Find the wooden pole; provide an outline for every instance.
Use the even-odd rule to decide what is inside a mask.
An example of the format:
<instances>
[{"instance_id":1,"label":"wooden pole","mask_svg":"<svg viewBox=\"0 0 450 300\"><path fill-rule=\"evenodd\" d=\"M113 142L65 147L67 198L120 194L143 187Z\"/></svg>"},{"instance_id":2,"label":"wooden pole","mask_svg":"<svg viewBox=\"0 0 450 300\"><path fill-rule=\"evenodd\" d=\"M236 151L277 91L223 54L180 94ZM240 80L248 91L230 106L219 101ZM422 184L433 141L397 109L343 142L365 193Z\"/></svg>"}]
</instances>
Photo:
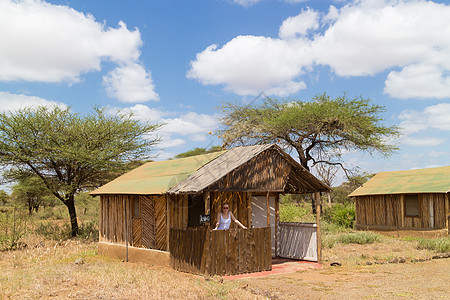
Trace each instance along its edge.
<instances>
[{"instance_id":1,"label":"wooden pole","mask_svg":"<svg viewBox=\"0 0 450 300\"><path fill-rule=\"evenodd\" d=\"M247 196L248 212L248 228L252 228L252 196L251 192L247 192Z\"/></svg>"},{"instance_id":2,"label":"wooden pole","mask_svg":"<svg viewBox=\"0 0 450 300\"><path fill-rule=\"evenodd\" d=\"M126 250L126 262L128 262L128 234L127 217L126 200L124 196L123 200L124 206L124 214L125 232Z\"/></svg>"},{"instance_id":3,"label":"wooden pole","mask_svg":"<svg viewBox=\"0 0 450 300\"><path fill-rule=\"evenodd\" d=\"M278 255L278 236L279 218L279 193L276 194L275 203L275 257L279 256Z\"/></svg>"},{"instance_id":4,"label":"wooden pole","mask_svg":"<svg viewBox=\"0 0 450 300\"><path fill-rule=\"evenodd\" d=\"M448 193L446 193L445 196L445 221L447 232L447 236L449 233L449 222L450 214L449 216L450 210L450 206Z\"/></svg>"},{"instance_id":5,"label":"wooden pole","mask_svg":"<svg viewBox=\"0 0 450 300\"><path fill-rule=\"evenodd\" d=\"M269 195L270 197L269 190L266 195L267 211L267 227L270 227L270 206Z\"/></svg>"},{"instance_id":6,"label":"wooden pole","mask_svg":"<svg viewBox=\"0 0 450 300\"><path fill-rule=\"evenodd\" d=\"M321 237L321 228L320 224L321 214L321 201L320 192L317 192L313 194L313 195L316 205L316 215L317 231L317 235L316 233L317 239L317 255L318 263L321 263L322 259Z\"/></svg>"}]
</instances>

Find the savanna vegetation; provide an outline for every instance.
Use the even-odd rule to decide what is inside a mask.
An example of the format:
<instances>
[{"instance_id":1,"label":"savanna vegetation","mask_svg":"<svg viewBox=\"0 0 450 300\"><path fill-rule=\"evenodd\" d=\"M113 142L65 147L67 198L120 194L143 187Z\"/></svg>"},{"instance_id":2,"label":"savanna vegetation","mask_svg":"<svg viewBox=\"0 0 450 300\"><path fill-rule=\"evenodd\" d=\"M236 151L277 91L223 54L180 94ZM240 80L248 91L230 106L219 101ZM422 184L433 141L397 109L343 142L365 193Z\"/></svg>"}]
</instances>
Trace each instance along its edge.
<instances>
[{"instance_id":1,"label":"savanna vegetation","mask_svg":"<svg viewBox=\"0 0 450 300\"><path fill-rule=\"evenodd\" d=\"M129 264L97 255L98 227L98 201L86 192L149 160L158 140L155 135L160 124L139 123L130 115L112 115L97 107L90 115L73 114L70 109L41 107L0 114L0 163L4 168L3 178L14 184L10 192L0 190L0 298L111 298L240 299L295 298L294 290L301 286L303 295L329 296L327 288L320 295L322 285L300 285L305 279L299 274L266 281L224 281L221 277L205 278L185 274L161 267L133 264ZM375 264L382 266L388 262L411 262L406 272L422 269L411 264L420 260L427 260L435 254L450 252L450 239L392 238L369 232L354 231L355 205L347 195L370 178L371 174L352 172L342 160L342 151L357 150L388 155L397 148L385 142L398 134L398 127L383 125L380 115L385 109L361 97L349 99L345 96L332 99L324 94L315 97L312 102L267 100L260 106L244 106L227 103L222 107L223 125L220 135L226 146L274 142L295 151L301 164L332 186L338 167L342 167L348 176L346 181L333 189L331 193L322 195L322 245L325 270L318 273L322 279L335 271L328 265L336 261L352 273L366 271L361 267ZM311 196L286 195L281 198L280 213L281 221L300 222L315 222L316 217ZM209 148L196 148L173 158L179 158L223 150L219 145ZM439 284L429 294L440 296ZM429 266L438 273L442 265L433 265ZM338 295L340 287L337 283L332 295ZM285 287L290 288L278 295L274 290L282 291ZM370 293L355 296L371 297ZM386 274L395 272L386 268ZM448 272L442 271L444 279Z\"/></svg>"}]
</instances>

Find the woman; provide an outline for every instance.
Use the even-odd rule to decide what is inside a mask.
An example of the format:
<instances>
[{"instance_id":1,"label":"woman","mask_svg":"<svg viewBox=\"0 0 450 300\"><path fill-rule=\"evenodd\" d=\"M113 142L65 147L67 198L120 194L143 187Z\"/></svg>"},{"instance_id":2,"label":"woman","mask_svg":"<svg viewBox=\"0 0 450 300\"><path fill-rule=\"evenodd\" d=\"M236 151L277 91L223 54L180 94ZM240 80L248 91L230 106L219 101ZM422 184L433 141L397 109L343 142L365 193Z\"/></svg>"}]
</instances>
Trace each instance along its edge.
<instances>
[{"instance_id":1,"label":"woman","mask_svg":"<svg viewBox=\"0 0 450 300\"><path fill-rule=\"evenodd\" d=\"M237 220L232 213L232 212L229 211L229 207L228 203L224 203L222 206L222 212L219 212L217 216L217 221L216 226L213 230L224 230L229 229L231 221L233 221L242 228L245 229L247 228Z\"/></svg>"}]
</instances>

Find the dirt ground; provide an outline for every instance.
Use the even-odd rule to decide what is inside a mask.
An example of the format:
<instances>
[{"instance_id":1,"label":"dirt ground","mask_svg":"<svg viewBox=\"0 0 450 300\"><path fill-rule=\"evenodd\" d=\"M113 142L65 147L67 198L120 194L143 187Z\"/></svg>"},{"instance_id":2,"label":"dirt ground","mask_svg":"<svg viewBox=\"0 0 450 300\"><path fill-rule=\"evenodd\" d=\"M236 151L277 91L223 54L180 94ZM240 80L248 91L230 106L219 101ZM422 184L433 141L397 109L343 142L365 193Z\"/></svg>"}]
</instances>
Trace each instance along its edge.
<instances>
[{"instance_id":1,"label":"dirt ground","mask_svg":"<svg viewBox=\"0 0 450 300\"><path fill-rule=\"evenodd\" d=\"M441 259L422 262L412 263L343 267L326 267L322 270L315 270L283 275L275 275L263 278L246 279L240 281L249 285L245 288L259 295L266 295L272 298L287 299L367 299L371 298L382 299L448 299L450 294L450 259Z\"/></svg>"},{"instance_id":2,"label":"dirt ground","mask_svg":"<svg viewBox=\"0 0 450 300\"><path fill-rule=\"evenodd\" d=\"M202 299L363 299L367 298L386 299L448 299L450 292L450 258L438 259L420 262L410 262L414 258L429 258L434 254L428 251L415 249L409 242L394 240L372 245L337 245L331 249L324 249L324 269L315 270L257 278L232 280L223 280L220 276L204 277L178 272L171 269L138 263L125 263L121 261L97 255L96 243L85 243L77 241L53 242L29 242L26 249L0 253L0 299ZM405 263L365 265L369 262L385 262L397 257L405 258ZM339 267L331 267L329 262L338 261L343 264Z\"/></svg>"}]
</instances>

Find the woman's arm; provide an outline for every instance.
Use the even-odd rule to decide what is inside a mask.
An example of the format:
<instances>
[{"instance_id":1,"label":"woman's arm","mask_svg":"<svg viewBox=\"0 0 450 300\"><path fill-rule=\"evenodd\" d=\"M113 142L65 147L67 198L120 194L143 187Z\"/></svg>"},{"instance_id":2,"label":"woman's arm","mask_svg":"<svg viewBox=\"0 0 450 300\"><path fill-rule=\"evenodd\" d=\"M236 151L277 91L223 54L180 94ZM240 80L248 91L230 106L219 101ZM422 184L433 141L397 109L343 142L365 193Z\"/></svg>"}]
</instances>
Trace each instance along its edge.
<instances>
[{"instance_id":1,"label":"woman's arm","mask_svg":"<svg viewBox=\"0 0 450 300\"><path fill-rule=\"evenodd\" d=\"M231 218L237 225L244 229L247 229L247 227L245 226L237 220L231 212L230 211Z\"/></svg>"}]
</instances>

